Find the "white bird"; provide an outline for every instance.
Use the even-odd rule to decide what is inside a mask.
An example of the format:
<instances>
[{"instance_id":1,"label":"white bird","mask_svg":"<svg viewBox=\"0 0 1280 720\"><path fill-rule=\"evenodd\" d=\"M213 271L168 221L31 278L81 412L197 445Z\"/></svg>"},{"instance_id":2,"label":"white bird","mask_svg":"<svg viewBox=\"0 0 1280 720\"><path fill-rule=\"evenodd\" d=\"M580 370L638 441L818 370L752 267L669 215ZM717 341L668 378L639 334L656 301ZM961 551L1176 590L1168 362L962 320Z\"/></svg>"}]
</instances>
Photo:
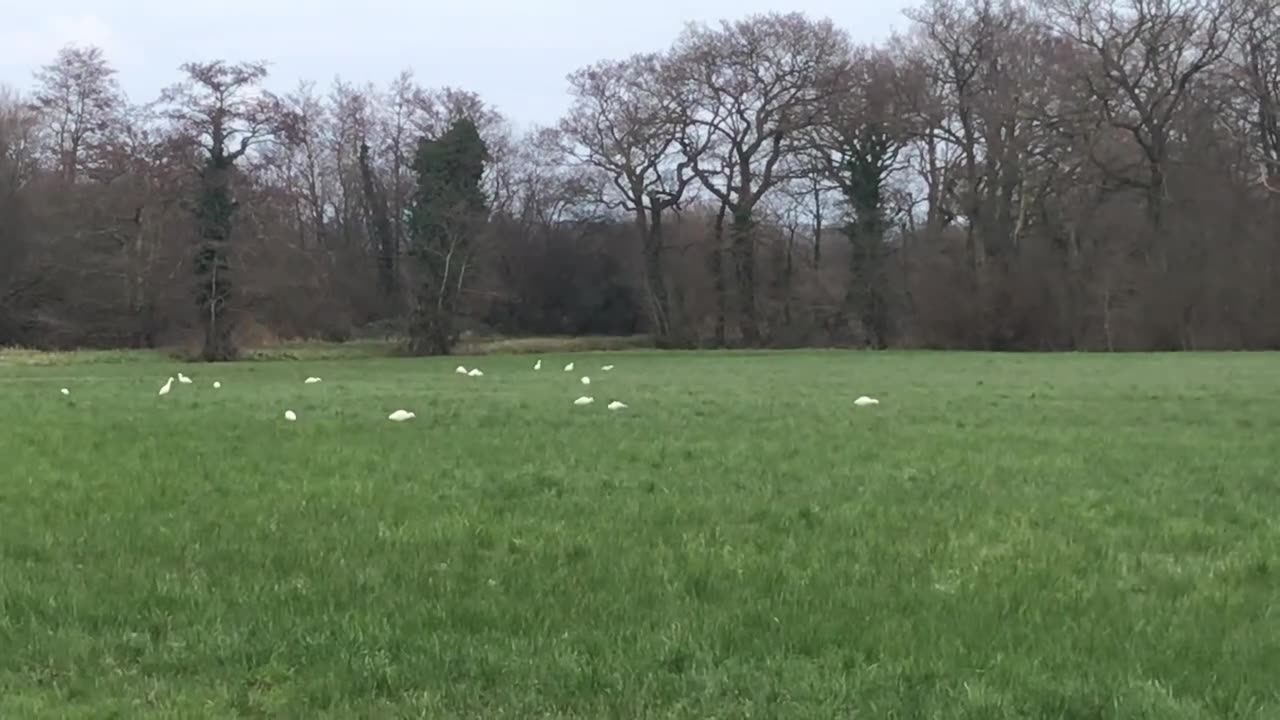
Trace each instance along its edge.
<instances>
[{"instance_id":1,"label":"white bird","mask_svg":"<svg viewBox=\"0 0 1280 720\"><path fill-rule=\"evenodd\" d=\"M594 402L594 398L585 396L583 396L574 401L575 406L584 406L592 404Z\"/></svg>"},{"instance_id":2,"label":"white bird","mask_svg":"<svg viewBox=\"0 0 1280 720\"><path fill-rule=\"evenodd\" d=\"M312 376L314 377L308 377L304 382L304 384L316 384L322 382L322 378Z\"/></svg>"},{"instance_id":3,"label":"white bird","mask_svg":"<svg viewBox=\"0 0 1280 720\"><path fill-rule=\"evenodd\" d=\"M61 388L61 391L60 389L61 394L65 396L69 396L70 392L68 388Z\"/></svg>"},{"instance_id":4,"label":"white bird","mask_svg":"<svg viewBox=\"0 0 1280 720\"><path fill-rule=\"evenodd\" d=\"M416 417L415 413L401 409L394 412L389 415L388 419L398 423L407 421Z\"/></svg>"},{"instance_id":5,"label":"white bird","mask_svg":"<svg viewBox=\"0 0 1280 720\"><path fill-rule=\"evenodd\" d=\"M291 410L286 410L284 414L285 419L290 422L293 422L297 420L297 416L295 412Z\"/></svg>"},{"instance_id":6,"label":"white bird","mask_svg":"<svg viewBox=\"0 0 1280 720\"><path fill-rule=\"evenodd\" d=\"M602 367L602 370L607 372L613 370L615 366L613 365L606 365Z\"/></svg>"},{"instance_id":7,"label":"white bird","mask_svg":"<svg viewBox=\"0 0 1280 720\"><path fill-rule=\"evenodd\" d=\"M575 364L571 362L566 365L565 364L564 370L565 372L569 372L573 371Z\"/></svg>"},{"instance_id":8,"label":"white bird","mask_svg":"<svg viewBox=\"0 0 1280 720\"><path fill-rule=\"evenodd\" d=\"M866 396L861 396L854 401L854 405L860 407L872 406L880 404L879 400Z\"/></svg>"},{"instance_id":9,"label":"white bird","mask_svg":"<svg viewBox=\"0 0 1280 720\"><path fill-rule=\"evenodd\" d=\"M534 366L534 370L541 370L542 364L542 362L540 358L535 364Z\"/></svg>"},{"instance_id":10,"label":"white bird","mask_svg":"<svg viewBox=\"0 0 1280 720\"><path fill-rule=\"evenodd\" d=\"M456 374L464 375L468 375L468 370L463 366L458 366L455 370Z\"/></svg>"},{"instance_id":11,"label":"white bird","mask_svg":"<svg viewBox=\"0 0 1280 720\"><path fill-rule=\"evenodd\" d=\"M613 411L629 408L626 404L616 400L612 402L606 407L610 410Z\"/></svg>"},{"instance_id":12,"label":"white bird","mask_svg":"<svg viewBox=\"0 0 1280 720\"><path fill-rule=\"evenodd\" d=\"M173 377L169 377L167 381L158 392L158 395L163 396L168 394L171 390L174 379Z\"/></svg>"},{"instance_id":13,"label":"white bird","mask_svg":"<svg viewBox=\"0 0 1280 720\"><path fill-rule=\"evenodd\" d=\"M584 385L589 385L591 384L591 380L589 377L585 376L581 378L581 383Z\"/></svg>"},{"instance_id":14,"label":"white bird","mask_svg":"<svg viewBox=\"0 0 1280 720\"><path fill-rule=\"evenodd\" d=\"M190 384L193 382L190 378L179 372L177 376L180 383L185 384Z\"/></svg>"},{"instance_id":15,"label":"white bird","mask_svg":"<svg viewBox=\"0 0 1280 720\"><path fill-rule=\"evenodd\" d=\"M479 369L477 368L472 370L468 373L468 376L473 377L481 377L485 374Z\"/></svg>"},{"instance_id":16,"label":"white bird","mask_svg":"<svg viewBox=\"0 0 1280 720\"><path fill-rule=\"evenodd\" d=\"M215 389L219 389L223 386L222 385L220 381L215 381L213 384L213 388Z\"/></svg>"}]
</instances>

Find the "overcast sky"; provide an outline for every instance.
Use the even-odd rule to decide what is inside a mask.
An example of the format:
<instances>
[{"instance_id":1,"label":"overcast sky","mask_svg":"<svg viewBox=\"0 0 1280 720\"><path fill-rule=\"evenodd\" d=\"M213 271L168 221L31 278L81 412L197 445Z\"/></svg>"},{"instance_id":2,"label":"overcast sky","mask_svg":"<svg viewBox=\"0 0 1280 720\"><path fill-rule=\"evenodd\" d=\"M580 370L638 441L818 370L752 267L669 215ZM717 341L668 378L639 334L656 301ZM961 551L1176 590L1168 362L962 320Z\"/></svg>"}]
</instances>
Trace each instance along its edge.
<instances>
[{"instance_id":1,"label":"overcast sky","mask_svg":"<svg viewBox=\"0 0 1280 720\"><path fill-rule=\"evenodd\" d=\"M188 60L267 60L271 65L271 89L290 89L302 78L326 85L334 78L385 85L402 69L410 68L423 86L453 85L477 92L521 126L553 122L567 105L564 75L595 60L666 48L688 21L712 21L777 9L830 17L859 41L877 41L907 26L901 10L917 3L904 0L654 0L447 0L221 0L211 3L186 3L173 0L6 0L0 31L0 84L24 90L31 86L31 73L68 43L98 45L118 70L121 84L133 101L147 101L179 76L176 66Z\"/></svg>"}]
</instances>

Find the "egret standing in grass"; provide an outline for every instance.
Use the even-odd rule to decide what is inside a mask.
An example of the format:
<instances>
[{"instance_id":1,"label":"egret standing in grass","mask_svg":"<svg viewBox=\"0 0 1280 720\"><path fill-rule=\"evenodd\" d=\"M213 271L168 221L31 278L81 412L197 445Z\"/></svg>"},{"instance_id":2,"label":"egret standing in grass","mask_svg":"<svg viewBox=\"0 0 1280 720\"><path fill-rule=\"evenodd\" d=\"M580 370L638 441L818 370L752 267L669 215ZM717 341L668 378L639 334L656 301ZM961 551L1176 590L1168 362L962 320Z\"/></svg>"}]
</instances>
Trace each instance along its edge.
<instances>
[{"instance_id":1,"label":"egret standing in grass","mask_svg":"<svg viewBox=\"0 0 1280 720\"><path fill-rule=\"evenodd\" d=\"M584 375L581 379L581 384L586 385L590 385L591 381L590 377Z\"/></svg>"},{"instance_id":2,"label":"egret standing in grass","mask_svg":"<svg viewBox=\"0 0 1280 720\"><path fill-rule=\"evenodd\" d=\"M219 389L223 386L222 385L220 381L215 381L213 384L213 388L215 389Z\"/></svg>"},{"instance_id":3,"label":"egret standing in grass","mask_svg":"<svg viewBox=\"0 0 1280 720\"><path fill-rule=\"evenodd\" d=\"M860 407L874 406L880 404L879 400L866 396L861 396L854 401L854 405Z\"/></svg>"},{"instance_id":4,"label":"egret standing in grass","mask_svg":"<svg viewBox=\"0 0 1280 720\"><path fill-rule=\"evenodd\" d=\"M471 370L468 374L469 377L481 377L485 374L480 369L476 368Z\"/></svg>"},{"instance_id":5,"label":"egret standing in grass","mask_svg":"<svg viewBox=\"0 0 1280 720\"><path fill-rule=\"evenodd\" d=\"M61 394L65 396L69 396L70 392L68 388L61 388L61 391L60 389Z\"/></svg>"},{"instance_id":6,"label":"egret standing in grass","mask_svg":"<svg viewBox=\"0 0 1280 720\"><path fill-rule=\"evenodd\" d=\"M322 380L320 377L316 377L308 377L304 382L304 384L316 384L322 382Z\"/></svg>"},{"instance_id":7,"label":"egret standing in grass","mask_svg":"<svg viewBox=\"0 0 1280 720\"><path fill-rule=\"evenodd\" d=\"M388 419L394 422L401 423L416 417L415 413L401 409L395 411L388 416Z\"/></svg>"},{"instance_id":8,"label":"egret standing in grass","mask_svg":"<svg viewBox=\"0 0 1280 720\"><path fill-rule=\"evenodd\" d=\"M619 401L615 400L608 405L607 408L612 411L615 411L628 408L628 405Z\"/></svg>"},{"instance_id":9,"label":"egret standing in grass","mask_svg":"<svg viewBox=\"0 0 1280 720\"><path fill-rule=\"evenodd\" d=\"M194 381L180 372L177 374L178 380L181 384L190 384Z\"/></svg>"},{"instance_id":10,"label":"egret standing in grass","mask_svg":"<svg viewBox=\"0 0 1280 720\"><path fill-rule=\"evenodd\" d=\"M284 414L285 419L290 422L293 422L297 420L297 416L295 412L291 410L286 410Z\"/></svg>"},{"instance_id":11,"label":"egret standing in grass","mask_svg":"<svg viewBox=\"0 0 1280 720\"><path fill-rule=\"evenodd\" d=\"M463 366L459 366L455 369L455 373L461 375L467 375L469 370Z\"/></svg>"},{"instance_id":12,"label":"egret standing in grass","mask_svg":"<svg viewBox=\"0 0 1280 720\"><path fill-rule=\"evenodd\" d=\"M594 397L583 396L574 401L575 406L584 406L592 404L594 401Z\"/></svg>"},{"instance_id":13,"label":"egret standing in grass","mask_svg":"<svg viewBox=\"0 0 1280 720\"><path fill-rule=\"evenodd\" d=\"M161 388L158 393L159 396L164 396L170 393L174 379L173 377L169 377L165 384Z\"/></svg>"},{"instance_id":14,"label":"egret standing in grass","mask_svg":"<svg viewBox=\"0 0 1280 720\"><path fill-rule=\"evenodd\" d=\"M566 372L572 372L575 366L576 365L572 362L569 363L564 366L564 370Z\"/></svg>"},{"instance_id":15,"label":"egret standing in grass","mask_svg":"<svg viewBox=\"0 0 1280 720\"><path fill-rule=\"evenodd\" d=\"M537 370L541 370L542 364L542 362L540 358L539 360L537 360L534 366L534 370L537 371Z\"/></svg>"}]
</instances>

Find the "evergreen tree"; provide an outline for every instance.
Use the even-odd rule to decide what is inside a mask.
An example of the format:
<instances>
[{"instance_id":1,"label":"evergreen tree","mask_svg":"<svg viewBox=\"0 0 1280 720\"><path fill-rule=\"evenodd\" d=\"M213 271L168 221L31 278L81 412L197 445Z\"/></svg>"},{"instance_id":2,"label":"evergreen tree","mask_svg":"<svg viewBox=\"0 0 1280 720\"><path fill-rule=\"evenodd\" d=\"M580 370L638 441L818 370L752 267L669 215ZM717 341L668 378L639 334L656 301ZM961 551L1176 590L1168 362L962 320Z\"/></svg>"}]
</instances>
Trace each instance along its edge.
<instances>
[{"instance_id":1,"label":"evergreen tree","mask_svg":"<svg viewBox=\"0 0 1280 720\"><path fill-rule=\"evenodd\" d=\"M477 235L483 230L487 212L487 202L481 183L489 157L487 148L475 124L466 118L454 122L440 138L420 140L413 167L417 176L417 188L409 211L410 255L416 259L418 272L415 306L410 327L410 351L417 355L448 355L457 341L455 317Z\"/></svg>"}]
</instances>

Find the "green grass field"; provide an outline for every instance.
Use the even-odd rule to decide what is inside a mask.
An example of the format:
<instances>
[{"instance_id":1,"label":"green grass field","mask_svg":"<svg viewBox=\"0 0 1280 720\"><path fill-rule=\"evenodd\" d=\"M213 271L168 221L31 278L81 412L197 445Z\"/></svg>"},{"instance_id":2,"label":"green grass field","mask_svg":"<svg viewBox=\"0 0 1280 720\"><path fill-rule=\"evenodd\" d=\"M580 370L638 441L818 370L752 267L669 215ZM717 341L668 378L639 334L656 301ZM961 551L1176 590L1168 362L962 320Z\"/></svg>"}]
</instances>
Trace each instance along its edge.
<instances>
[{"instance_id":1,"label":"green grass field","mask_svg":"<svg viewBox=\"0 0 1280 720\"><path fill-rule=\"evenodd\" d=\"M572 357L593 379L591 408L571 405L584 389L553 354L535 374L532 355L483 357L484 379L458 378L451 369L473 358L321 360L206 366L131 356L68 356L43 365L23 356L0 364L0 718L1031 718L1280 718L1280 357L1273 355L1054 356L910 353L661 354L620 352ZM161 399L155 391L178 370L196 379ZM398 426L385 419L397 407L416 411L418 419ZM877 408L853 408L860 393L882 399ZM612 414L603 405L616 397L632 408Z\"/></svg>"}]
</instances>

